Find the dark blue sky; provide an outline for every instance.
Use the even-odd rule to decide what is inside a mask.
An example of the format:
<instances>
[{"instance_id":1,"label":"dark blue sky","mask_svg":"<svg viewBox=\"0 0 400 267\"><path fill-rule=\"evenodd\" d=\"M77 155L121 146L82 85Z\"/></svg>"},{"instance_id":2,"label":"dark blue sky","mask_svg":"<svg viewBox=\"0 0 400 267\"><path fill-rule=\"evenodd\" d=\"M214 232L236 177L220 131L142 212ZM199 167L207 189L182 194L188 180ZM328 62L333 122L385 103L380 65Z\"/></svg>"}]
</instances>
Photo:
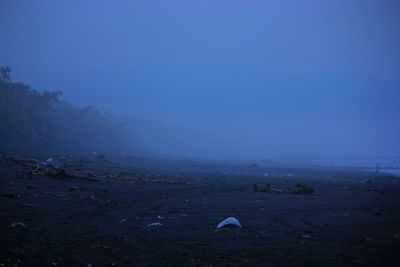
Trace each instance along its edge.
<instances>
[{"instance_id":1,"label":"dark blue sky","mask_svg":"<svg viewBox=\"0 0 400 267\"><path fill-rule=\"evenodd\" d=\"M91 104L112 112L160 121L181 129L176 142L159 150L179 154L256 157L282 153L295 154L400 155L400 4L396 1L166 1L21 1L1 0L0 5L0 64L12 66L14 80L26 82L39 89L63 90L65 99L79 105Z\"/></svg>"}]
</instances>

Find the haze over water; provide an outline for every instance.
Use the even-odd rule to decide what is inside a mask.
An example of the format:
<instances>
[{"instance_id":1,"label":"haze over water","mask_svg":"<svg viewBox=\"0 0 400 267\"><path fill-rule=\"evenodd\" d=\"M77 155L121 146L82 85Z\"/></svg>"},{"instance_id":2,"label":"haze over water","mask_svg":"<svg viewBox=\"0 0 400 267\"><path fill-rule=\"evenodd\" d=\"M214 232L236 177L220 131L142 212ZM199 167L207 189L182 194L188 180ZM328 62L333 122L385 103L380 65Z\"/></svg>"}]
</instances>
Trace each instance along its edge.
<instances>
[{"instance_id":1,"label":"haze over water","mask_svg":"<svg viewBox=\"0 0 400 267\"><path fill-rule=\"evenodd\" d=\"M132 116L139 121L131 138L146 150L158 155L228 159L263 159L285 157L301 159L306 157L398 157L400 149L400 5L395 1L264 1L245 2L241 1L16 1L3 0L0 4L0 63L13 68L13 80L25 82L40 90L62 90L64 99L81 106L92 105L116 114Z\"/></svg>"}]
</instances>

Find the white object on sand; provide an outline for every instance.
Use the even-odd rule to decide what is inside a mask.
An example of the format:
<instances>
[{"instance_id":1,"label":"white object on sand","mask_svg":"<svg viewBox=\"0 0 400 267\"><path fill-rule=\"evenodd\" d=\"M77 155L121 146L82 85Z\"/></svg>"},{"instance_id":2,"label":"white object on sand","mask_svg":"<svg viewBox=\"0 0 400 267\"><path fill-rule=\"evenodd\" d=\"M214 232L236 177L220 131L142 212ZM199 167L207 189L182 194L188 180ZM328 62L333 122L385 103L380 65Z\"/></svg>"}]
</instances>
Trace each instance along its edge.
<instances>
[{"instance_id":1,"label":"white object on sand","mask_svg":"<svg viewBox=\"0 0 400 267\"><path fill-rule=\"evenodd\" d=\"M240 223L237 219L233 217L230 217L226 219L221 222L217 225L217 228L222 228L228 226L236 226L240 228L242 227Z\"/></svg>"},{"instance_id":2,"label":"white object on sand","mask_svg":"<svg viewBox=\"0 0 400 267\"><path fill-rule=\"evenodd\" d=\"M9 226L14 227L20 226L18 227L26 228L25 224L21 222L15 222L13 223Z\"/></svg>"},{"instance_id":3,"label":"white object on sand","mask_svg":"<svg viewBox=\"0 0 400 267\"><path fill-rule=\"evenodd\" d=\"M160 222L153 222L155 223L151 223L147 225L147 227L160 226L164 225Z\"/></svg>"},{"instance_id":4,"label":"white object on sand","mask_svg":"<svg viewBox=\"0 0 400 267\"><path fill-rule=\"evenodd\" d=\"M48 158L45 163L46 166L56 169L60 169L62 168L62 164L59 161L52 158Z\"/></svg>"}]
</instances>

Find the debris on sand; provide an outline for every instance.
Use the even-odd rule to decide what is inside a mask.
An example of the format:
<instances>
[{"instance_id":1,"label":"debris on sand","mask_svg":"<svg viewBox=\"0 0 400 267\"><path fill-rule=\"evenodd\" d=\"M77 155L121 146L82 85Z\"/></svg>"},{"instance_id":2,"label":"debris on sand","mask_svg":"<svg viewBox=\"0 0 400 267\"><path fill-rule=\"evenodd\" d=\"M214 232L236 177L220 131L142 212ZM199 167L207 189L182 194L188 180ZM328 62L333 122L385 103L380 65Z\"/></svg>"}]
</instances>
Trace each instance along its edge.
<instances>
[{"instance_id":1,"label":"debris on sand","mask_svg":"<svg viewBox=\"0 0 400 267\"><path fill-rule=\"evenodd\" d=\"M315 189L311 186L305 183L296 183L296 184L295 188L289 193L296 194L313 194L314 190Z\"/></svg>"},{"instance_id":2,"label":"debris on sand","mask_svg":"<svg viewBox=\"0 0 400 267\"><path fill-rule=\"evenodd\" d=\"M45 163L45 165L47 165L49 167L56 169L61 169L63 167L61 163L59 161L52 158L48 158Z\"/></svg>"},{"instance_id":3,"label":"debris on sand","mask_svg":"<svg viewBox=\"0 0 400 267\"><path fill-rule=\"evenodd\" d=\"M6 158L23 166L30 167L31 169L30 173L35 176L49 176L55 178L71 178L90 181L98 182L99 180L91 177L98 176L93 172L81 172L77 171L71 174L66 171L64 164L59 161L52 158L48 158L47 160L43 162L35 159L29 158L23 158L16 156L10 156Z\"/></svg>"},{"instance_id":4,"label":"debris on sand","mask_svg":"<svg viewBox=\"0 0 400 267\"><path fill-rule=\"evenodd\" d=\"M270 186L272 185L268 184L264 185L266 186L255 184L253 186L253 192L269 192L282 193L285 191L283 190L277 189Z\"/></svg>"},{"instance_id":5,"label":"debris on sand","mask_svg":"<svg viewBox=\"0 0 400 267\"><path fill-rule=\"evenodd\" d=\"M55 177L60 178L62 178L66 176L66 172L64 168L60 162L51 158L50 158L45 161L47 162L42 162L32 159L13 159L24 165L32 168L31 174L35 175L46 175Z\"/></svg>"},{"instance_id":6,"label":"debris on sand","mask_svg":"<svg viewBox=\"0 0 400 267\"><path fill-rule=\"evenodd\" d=\"M217 229L223 228L226 227L237 227L242 228L242 226L239 221L239 220L233 217L229 217L221 222L217 225Z\"/></svg>"},{"instance_id":7,"label":"debris on sand","mask_svg":"<svg viewBox=\"0 0 400 267\"><path fill-rule=\"evenodd\" d=\"M160 222L153 222L155 223L151 223L146 226L148 227L158 227L164 225Z\"/></svg>"},{"instance_id":8,"label":"debris on sand","mask_svg":"<svg viewBox=\"0 0 400 267\"><path fill-rule=\"evenodd\" d=\"M10 225L12 227L19 227L26 228L25 224L21 222L15 222Z\"/></svg>"},{"instance_id":9,"label":"debris on sand","mask_svg":"<svg viewBox=\"0 0 400 267\"><path fill-rule=\"evenodd\" d=\"M58 169L50 167L46 168L46 169L44 174L47 175L58 178L65 178L67 175L65 169Z\"/></svg>"},{"instance_id":10,"label":"debris on sand","mask_svg":"<svg viewBox=\"0 0 400 267\"><path fill-rule=\"evenodd\" d=\"M66 173L64 168L62 164L58 161L52 158L49 158L44 162L31 158L23 158L16 156L9 156L8 159L18 163L18 164L32 168L31 173L34 175L47 175L56 177L60 178L66 176Z\"/></svg>"},{"instance_id":11,"label":"debris on sand","mask_svg":"<svg viewBox=\"0 0 400 267\"><path fill-rule=\"evenodd\" d=\"M269 184L263 185L258 184L254 184L252 190L254 193L261 192L281 193L296 194L313 194L314 190L315 189L311 186L305 183L296 183L295 187L293 189L287 190L280 189L274 188Z\"/></svg>"}]
</instances>

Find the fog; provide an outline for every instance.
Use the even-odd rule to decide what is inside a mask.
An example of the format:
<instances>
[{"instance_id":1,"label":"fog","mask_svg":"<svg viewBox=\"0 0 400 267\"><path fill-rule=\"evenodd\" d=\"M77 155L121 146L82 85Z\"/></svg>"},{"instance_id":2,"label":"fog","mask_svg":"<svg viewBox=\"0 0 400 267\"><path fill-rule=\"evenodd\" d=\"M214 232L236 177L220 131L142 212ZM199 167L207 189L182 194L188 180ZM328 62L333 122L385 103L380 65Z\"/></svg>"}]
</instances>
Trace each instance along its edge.
<instances>
[{"instance_id":1,"label":"fog","mask_svg":"<svg viewBox=\"0 0 400 267\"><path fill-rule=\"evenodd\" d=\"M197 158L232 159L266 159L284 156L297 158L312 157L353 157L400 156L400 5L395 1L261 1L246 2L242 1L19 1L3 0L0 4L0 66L11 66L13 80L26 83L41 92L45 90L62 90L62 99L80 107L92 105L102 111L129 119L129 138L132 144L132 154L145 152L149 154Z\"/></svg>"}]
</instances>

